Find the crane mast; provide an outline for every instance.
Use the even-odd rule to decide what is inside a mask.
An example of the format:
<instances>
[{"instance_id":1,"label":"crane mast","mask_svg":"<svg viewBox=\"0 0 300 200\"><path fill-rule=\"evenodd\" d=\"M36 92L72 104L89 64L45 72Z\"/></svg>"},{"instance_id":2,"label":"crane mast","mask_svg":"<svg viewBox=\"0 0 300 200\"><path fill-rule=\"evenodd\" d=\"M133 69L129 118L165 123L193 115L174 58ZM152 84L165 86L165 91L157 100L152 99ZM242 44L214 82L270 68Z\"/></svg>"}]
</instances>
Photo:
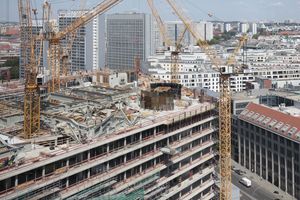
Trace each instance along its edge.
<instances>
[{"instance_id":1,"label":"crane mast","mask_svg":"<svg viewBox=\"0 0 300 200\"><path fill-rule=\"evenodd\" d=\"M29 138L33 137L38 130L39 132L40 126L40 99L39 88L36 81L37 73L37 68L35 54L34 49L35 51L35 39L33 38L32 27L31 11L30 6L30 0L18 0L19 12L21 33L21 62L24 66L25 82L24 107L24 137Z\"/></svg>"},{"instance_id":2,"label":"crane mast","mask_svg":"<svg viewBox=\"0 0 300 200\"><path fill-rule=\"evenodd\" d=\"M230 74L227 67L220 67L221 62L219 58L213 49L208 45L206 41L202 40L200 36L193 28L191 20L185 16L183 11L177 6L174 0L166 0L176 14L185 25L190 32L194 38L198 40L198 44L211 60L214 68L220 72L220 86L219 109L219 134L220 168L221 181L220 196L220 200L231 200L232 196L231 192L231 105L230 82Z\"/></svg>"},{"instance_id":3,"label":"crane mast","mask_svg":"<svg viewBox=\"0 0 300 200\"><path fill-rule=\"evenodd\" d=\"M171 70L170 68L171 76L171 82L174 83L179 83L178 76L179 67L178 65L178 61L180 50L180 45L183 39L187 29L186 27L184 31L183 31L178 39L174 43L176 44L173 44L171 40L167 35L167 31L163 21L160 16L159 13L154 5L154 4L153 0L147 0L148 4L155 19L159 28L160 33L163 40L164 47L166 45L170 48L171 54ZM172 46L175 46L175 48L172 49Z\"/></svg>"},{"instance_id":4,"label":"crane mast","mask_svg":"<svg viewBox=\"0 0 300 200\"><path fill-rule=\"evenodd\" d=\"M60 90L60 75L61 73L60 60L62 52L60 42L60 40L66 37L67 35L72 33L95 17L100 14L102 14L108 10L122 1L123 0L104 0L91 10L87 12L81 16L68 26L66 27L62 30L56 33L55 34L52 30L50 34L46 34L48 37L45 39L49 41L49 65L51 68L51 72L52 78L50 90L51 92L55 92Z\"/></svg>"}]
</instances>

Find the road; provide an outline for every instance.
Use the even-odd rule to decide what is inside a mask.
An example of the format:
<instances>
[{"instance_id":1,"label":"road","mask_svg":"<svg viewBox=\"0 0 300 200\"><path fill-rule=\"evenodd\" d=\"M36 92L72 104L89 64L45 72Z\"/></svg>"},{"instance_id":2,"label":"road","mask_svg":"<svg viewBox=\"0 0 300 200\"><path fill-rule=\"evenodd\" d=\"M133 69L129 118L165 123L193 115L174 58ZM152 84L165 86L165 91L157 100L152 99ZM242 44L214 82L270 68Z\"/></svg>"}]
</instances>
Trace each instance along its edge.
<instances>
[{"instance_id":1,"label":"road","mask_svg":"<svg viewBox=\"0 0 300 200\"><path fill-rule=\"evenodd\" d=\"M240 189L241 196L241 200L273 200L279 197L275 194L273 194L273 191L269 191L263 188L256 183L252 181L252 186L249 188L248 188L240 183L239 184L239 180L243 177L234 172L232 172L232 183ZM249 177L250 179L251 181L251 177ZM246 177L248 176L246 175L245 175Z\"/></svg>"}]
</instances>

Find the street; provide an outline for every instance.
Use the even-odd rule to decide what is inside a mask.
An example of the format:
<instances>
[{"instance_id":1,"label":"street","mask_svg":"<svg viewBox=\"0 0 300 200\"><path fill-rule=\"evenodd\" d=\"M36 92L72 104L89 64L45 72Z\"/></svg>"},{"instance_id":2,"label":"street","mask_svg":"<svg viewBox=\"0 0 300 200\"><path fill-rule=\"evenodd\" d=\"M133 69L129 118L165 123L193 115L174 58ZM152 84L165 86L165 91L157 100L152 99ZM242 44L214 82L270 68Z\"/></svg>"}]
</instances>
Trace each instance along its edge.
<instances>
[{"instance_id":1,"label":"street","mask_svg":"<svg viewBox=\"0 0 300 200\"><path fill-rule=\"evenodd\" d=\"M241 200L273 200L277 198L279 198L280 199L278 195L274 194L273 195L273 191L269 191L263 188L256 183L249 177L248 178L252 181L252 186L249 188L248 188L240 183L239 182L240 179L244 176L248 177L247 176L248 175L243 175L241 176L236 173L233 170L232 173L232 183L240 189L241 196Z\"/></svg>"}]
</instances>

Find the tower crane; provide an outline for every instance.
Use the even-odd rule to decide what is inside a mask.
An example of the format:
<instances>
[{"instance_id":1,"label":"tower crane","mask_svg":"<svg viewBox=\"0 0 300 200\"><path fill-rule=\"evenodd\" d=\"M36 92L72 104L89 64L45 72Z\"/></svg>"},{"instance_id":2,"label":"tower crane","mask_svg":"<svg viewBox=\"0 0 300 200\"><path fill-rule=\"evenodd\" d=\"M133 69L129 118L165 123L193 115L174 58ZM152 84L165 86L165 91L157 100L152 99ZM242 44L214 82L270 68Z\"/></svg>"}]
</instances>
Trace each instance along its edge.
<instances>
[{"instance_id":1,"label":"tower crane","mask_svg":"<svg viewBox=\"0 0 300 200\"><path fill-rule=\"evenodd\" d=\"M30 0L18 0L19 16L20 20L21 38L21 63L24 67L25 81L24 104L24 138L31 138L40 127L40 100L39 89L36 78L37 76L37 68L35 54L34 49L35 51L35 39L33 38L31 13Z\"/></svg>"},{"instance_id":2,"label":"tower crane","mask_svg":"<svg viewBox=\"0 0 300 200\"><path fill-rule=\"evenodd\" d=\"M220 155L220 173L221 177L220 200L231 200L232 196L231 191L231 131L231 105L230 82L230 76L233 72L230 66L221 66L222 63L219 57L216 53L214 49L208 45L206 41L202 40L200 34L193 29L192 22L188 17L186 17L182 9L177 6L174 0L166 0L176 14L185 25L194 38L198 41L198 44L207 55L210 59L213 65L213 68L220 72L220 86L219 109L219 141L220 149L219 147Z\"/></svg>"},{"instance_id":3,"label":"tower crane","mask_svg":"<svg viewBox=\"0 0 300 200\"><path fill-rule=\"evenodd\" d=\"M187 30L187 28L184 29L177 40L173 43L169 37L168 37L166 29L164 23L159 14L159 13L154 5L153 0L147 0L149 6L151 10L152 14L156 20L158 26L160 31L161 37L162 37L164 46L167 45L168 48L169 46L171 53L171 78L171 82L173 83L177 83L179 82L178 77L178 70L179 72L178 62L179 52L180 54L181 43Z\"/></svg>"},{"instance_id":4,"label":"tower crane","mask_svg":"<svg viewBox=\"0 0 300 200\"><path fill-rule=\"evenodd\" d=\"M58 32L50 31L50 33L46 34L46 36L45 40L49 41L49 55L48 59L49 61L49 65L51 68L52 79L51 86L51 91L54 92L59 90L60 88L60 75L61 71L60 66L60 59L61 49L60 40L64 38L69 34L72 33L83 25L90 21L91 20L96 16L105 12L122 1L123 0L104 0L91 10L87 12L81 16L68 26L66 27L62 30Z\"/></svg>"},{"instance_id":5,"label":"tower crane","mask_svg":"<svg viewBox=\"0 0 300 200\"><path fill-rule=\"evenodd\" d=\"M45 34L33 37L32 32L32 21L30 11L30 0L18 0L18 5L20 21L21 35L21 52L22 56L21 62L25 67L25 84L24 107L24 132L25 138L32 138L36 132L40 129L40 101L39 88L37 84L37 67L36 63L37 59L35 55L35 40L49 41L49 50L48 59L52 74L51 89L52 92L60 90L60 56L61 51L60 40L64 38L69 34L73 32L77 29L91 20L96 16L105 12L122 1L123 0L104 0L88 12L87 12L61 31L55 32L49 25ZM48 16L49 12L49 7L46 7L48 10L44 11ZM30 56L28 56L28 50L30 50Z\"/></svg>"}]
</instances>

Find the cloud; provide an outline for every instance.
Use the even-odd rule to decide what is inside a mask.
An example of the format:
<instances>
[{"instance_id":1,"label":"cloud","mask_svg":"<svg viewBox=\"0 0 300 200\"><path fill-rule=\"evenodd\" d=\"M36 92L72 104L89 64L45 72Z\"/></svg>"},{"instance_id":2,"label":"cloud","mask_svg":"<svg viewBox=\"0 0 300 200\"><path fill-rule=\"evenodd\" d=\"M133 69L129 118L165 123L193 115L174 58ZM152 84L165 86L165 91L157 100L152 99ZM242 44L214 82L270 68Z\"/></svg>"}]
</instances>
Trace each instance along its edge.
<instances>
[{"instance_id":1,"label":"cloud","mask_svg":"<svg viewBox=\"0 0 300 200\"><path fill-rule=\"evenodd\" d=\"M278 7L283 6L283 3L279 1L277 2L271 3L270 5L274 7Z\"/></svg>"}]
</instances>

